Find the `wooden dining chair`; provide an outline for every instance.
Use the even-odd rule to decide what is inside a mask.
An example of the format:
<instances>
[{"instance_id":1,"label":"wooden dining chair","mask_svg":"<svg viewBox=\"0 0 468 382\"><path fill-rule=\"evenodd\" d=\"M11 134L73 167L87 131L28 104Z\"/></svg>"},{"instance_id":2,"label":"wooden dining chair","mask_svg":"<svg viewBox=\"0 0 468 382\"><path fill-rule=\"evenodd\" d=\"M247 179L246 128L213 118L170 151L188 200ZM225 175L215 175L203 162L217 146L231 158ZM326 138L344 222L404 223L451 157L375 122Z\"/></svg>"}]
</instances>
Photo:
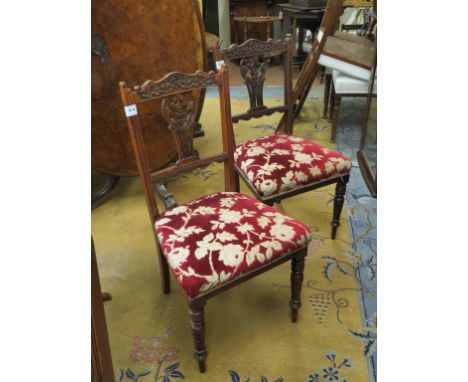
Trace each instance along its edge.
<instances>
[{"instance_id":1,"label":"wooden dining chair","mask_svg":"<svg viewBox=\"0 0 468 382\"><path fill-rule=\"evenodd\" d=\"M373 52L376 44L367 37L363 37L339 31L336 31L333 35L329 37L318 62L325 68L326 75L324 91L323 117L331 121L332 125L330 141L335 143L339 111L342 96L367 96L368 85L370 78Z\"/></svg>"},{"instance_id":2,"label":"wooden dining chair","mask_svg":"<svg viewBox=\"0 0 468 382\"><path fill-rule=\"evenodd\" d=\"M369 81L359 79L336 70L332 70L331 79L331 93L329 96L329 101L327 98L328 94L326 90L324 96L324 116L331 121L332 125L330 141L335 143L342 97L367 97L368 95ZM373 89L373 95L377 95L377 82L375 78ZM329 102L331 106L325 110L325 104ZM327 109L329 114L327 116Z\"/></svg>"},{"instance_id":3,"label":"wooden dining chair","mask_svg":"<svg viewBox=\"0 0 468 382\"><path fill-rule=\"evenodd\" d=\"M278 112L283 112L285 133L248 140L239 145L235 144L234 133L229 149L233 151L236 192L240 192L239 177L243 180L257 199L270 206L282 200L305 192L332 184L336 184L336 192L334 201L331 238L335 239L343 204L352 164L348 158L336 152L321 146L307 139L293 135L293 111L291 69L292 46L289 39L275 41L271 40L263 41L251 39L240 45L234 44L222 51L219 46L214 48L214 56L218 63L224 64L225 60L240 60L240 70L249 94L250 106L249 111L232 117L233 122L258 118ZM263 102L263 87L266 71L266 58L275 54L283 54L284 86L284 105L272 107L265 106Z\"/></svg>"},{"instance_id":4,"label":"wooden dining chair","mask_svg":"<svg viewBox=\"0 0 468 382\"><path fill-rule=\"evenodd\" d=\"M228 154L233 143L228 75L224 65L217 74L213 72L205 73L199 71L190 75L174 72L157 81L148 80L142 85L129 88L124 82L120 82L120 90L138 168L143 185L159 258L163 293L170 293L169 269L171 270L186 296L188 303L191 328L195 345L195 357L198 362L200 372L206 372L205 360L207 356L204 331L204 305L208 299L226 290L291 259L291 295L290 304L292 321L297 322L305 258L311 231L303 223L259 202L253 198L234 192L233 157ZM207 195L169 209L162 213L158 210L153 186L166 178L207 165L213 162L224 163L224 175L225 191ZM156 172L150 172L139 117L140 103L154 102L154 107L161 107L163 117L175 140L178 152L178 161ZM221 113L222 153L201 158L193 145L193 128L197 114L196 99L191 92L212 85L218 86Z\"/></svg>"}]
</instances>

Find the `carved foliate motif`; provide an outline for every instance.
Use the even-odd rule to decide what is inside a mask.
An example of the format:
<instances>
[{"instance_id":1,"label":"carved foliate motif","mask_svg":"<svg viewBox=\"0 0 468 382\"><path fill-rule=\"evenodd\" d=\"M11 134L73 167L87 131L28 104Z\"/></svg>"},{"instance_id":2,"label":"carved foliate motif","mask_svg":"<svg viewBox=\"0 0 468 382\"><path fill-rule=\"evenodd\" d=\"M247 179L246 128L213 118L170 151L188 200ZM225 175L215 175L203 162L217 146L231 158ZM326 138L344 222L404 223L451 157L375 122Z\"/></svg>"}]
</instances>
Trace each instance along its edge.
<instances>
[{"instance_id":1,"label":"carved foliate motif","mask_svg":"<svg viewBox=\"0 0 468 382\"><path fill-rule=\"evenodd\" d=\"M250 107L249 112L260 109L263 109L267 107L263 104L263 87L265 79L266 65L265 59L260 56L253 56L240 59L240 71L249 94Z\"/></svg>"},{"instance_id":2,"label":"carved foliate motif","mask_svg":"<svg viewBox=\"0 0 468 382\"><path fill-rule=\"evenodd\" d=\"M212 71L208 73L198 71L194 74L185 74L177 72L171 73L166 76L162 79L156 82L150 80L146 81L143 85L134 87L134 90L142 100L143 100L161 97L179 91L204 88L210 85L216 84L216 74Z\"/></svg>"},{"instance_id":3,"label":"carved foliate motif","mask_svg":"<svg viewBox=\"0 0 468 382\"><path fill-rule=\"evenodd\" d=\"M239 45L233 44L228 48L223 50L222 53L225 59L230 59L230 60L248 56L265 54L266 53L285 52L287 49L287 44L283 41L275 41L272 39L265 41L253 39L250 39Z\"/></svg>"},{"instance_id":4,"label":"carved foliate motif","mask_svg":"<svg viewBox=\"0 0 468 382\"><path fill-rule=\"evenodd\" d=\"M162 104L162 113L168 125L168 127L173 133L178 148L179 160L181 160L192 157L198 158L198 153L194 150L193 141L193 128L195 124L197 113L197 104L192 92L186 92L169 96L163 99Z\"/></svg>"},{"instance_id":5,"label":"carved foliate motif","mask_svg":"<svg viewBox=\"0 0 468 382\"><path fill-rule=\"evenodd\" d=\"M168 124L170 130L185 131L191 127L196 117L195 109L196 103L191 91L186 93L182 93L167 97L163 100L162 107L163 116Z\"/></svg>"}]
</instances>

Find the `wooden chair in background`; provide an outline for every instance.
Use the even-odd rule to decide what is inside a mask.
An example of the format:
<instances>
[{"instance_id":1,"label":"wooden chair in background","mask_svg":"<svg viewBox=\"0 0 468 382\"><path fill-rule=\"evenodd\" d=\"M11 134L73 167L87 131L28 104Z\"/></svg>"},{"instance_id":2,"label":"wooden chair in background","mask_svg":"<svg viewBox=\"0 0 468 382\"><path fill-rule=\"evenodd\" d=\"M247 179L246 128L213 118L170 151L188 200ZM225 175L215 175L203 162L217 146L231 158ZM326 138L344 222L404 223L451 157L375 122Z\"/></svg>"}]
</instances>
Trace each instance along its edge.
<instances>
[{"instance_id":1,"label":"wooden chair in background","mask_svg":"<svg viewBox=\"0 0 468 382\"><path fill-rule=\"evenodd\" d=\"M375 48L375 44L368 33L365 38L353 34L336 31L333 36L329 36L321 54L318 63L326 68L326 75L324 91L324 96L323 117L332 121L332 127L330 141L335 142L341 98L344 96L366 96L371 72L373 52Z\"/></svg>"},{"instance_id":2,"label":"wooden chair in background","mask_svg":"<svg viewBox=\"0 0 468 382\"><path fill-rule=\"evenodd\" d=\"M367 97L368 95L369 81L361 80L333 69L332 74L330 101L325 98L327 93L325 93L324 100L324 105L330 103L328 119L331 119L332 125L330 142L335 142L342 97ZM377 95L377 81L375 80L373 84L373 94ZM324 116L327 116L326 111L324 108Z\"/></svg>"},{"instance_id":3,"label":"wooden chair in background","mask_svg":"<svg viewBox=\"0 0 468 382\"><path fill-rule=\"evenodd\" d=\"M236 146L234 137L229 150L233 150L236 192L240 190L239 177L244 181L255 197L270 206L282 200L305 192L332 184L336 184L336 192L334 201L331 238L335 239L342 209L348 180L352 165L350 160L341 154L325 148L305 138L293 136L293 104L292 99L291 60L292 48L290 40L264 41L251 39L240 45L234 44L223 50L215 46L214 55L217 62L240 59L240 69L249 94L250 106L249 111L232 117L233 122L258 118L278 112L283 112L284 128L285 134L275 134L271 136L248 140ZM284 65L284 105L268 107L263 104L263 87L266 71L266 58L276 54L283 54Z\"/></svg>"},{"instance_id":4,"label":"wooden chair in background","mask_svg":"<svg viewBox=\"0 0 468 382\"><path fill-rule=\"evenodd\" d=\"M190 75L174 72L167 75L158 81L148 81L131 89L121 82L120 90L133 146L144 190L160 263L162 289L165 294L170 292L169 268L173 273L188 300L190 323L195 344L195 357L198 362L200 372L205 372L207 352L205 344L204 305L208 299L228 289L291 259L291 294L290 305L292 322L297 321L305 258L310 235L308 228L301 222L286 216L273 208L265 205L252 198L233 191L235 187L233 157L229 153L233 144L228 75L224 65L217 74L200 72ZM220 192L202 197L159 213L157 206L153 184L169 177L207 165L213 162L224 163L224 179L226 192ZM162 114L175 140L178 152L178 161L156 172L150 172L139 120L138 107L144 102L154 102L155 107L161 105ZM220 99L223 152L201 159L193 144L193 122L197 114L197 101L191 92L217 84Z\"/></svg>"}]
</instances>

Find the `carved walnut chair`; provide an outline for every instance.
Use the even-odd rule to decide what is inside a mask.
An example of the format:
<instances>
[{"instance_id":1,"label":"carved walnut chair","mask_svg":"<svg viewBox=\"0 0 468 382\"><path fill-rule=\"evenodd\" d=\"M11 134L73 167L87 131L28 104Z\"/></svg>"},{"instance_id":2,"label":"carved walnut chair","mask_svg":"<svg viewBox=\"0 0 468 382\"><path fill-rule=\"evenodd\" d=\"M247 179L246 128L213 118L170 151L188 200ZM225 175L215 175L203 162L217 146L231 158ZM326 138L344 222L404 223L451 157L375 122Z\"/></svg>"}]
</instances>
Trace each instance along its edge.
<instances>
[{"instance_id":1,"label":"carved walnut chair","mask_svg":"<svg viewBox=\"0 0 468 382\"><path fill-rule=\"evenodd\" d=\"M248 111L231 117L234 124L240 120L248 120L279 112L284 113L283 117L285 133L248 140L239 145L235 144L234 137L229 148L234 153L235 189L239 192L239 176L243 180L256 198L271 206L275 203L298 194L336 183L336 192L334 201L331 238L335 239L343 204L352 164L348 158L334 151L330 150L304 138L293 136L293 113L291 69L292 46L289 39L275 41L271 40L265 41L251 39L240 45L234 44L222 51L217 45L214 50L214 55L219 65L224 64L224 60L240 59L240 70L249 94L250 107ZM263 104L263 88L267 65L266 58L276 54L283 54L284 84L284 105L268 107Z\"/></svg>"},{"instance_id":2,"label":"carved walnut chair","mask_svg":"<svg viewBox=\"0 0 468 382\"><path fill-rule=\"evenodd\" d=\"M121 82L120 89L139 172L143 185L159 258L162 287L164 294L170 293L170 269L187 297L191 328L195 344L195 356L201 373L206 371L205 361L207 354L204 333L204 305L208 299L228 289L291 259L291 320L297 322L305 258L310 235L308 228L300 221L293 219L253 198L234 192L233 157L228 155L228 150L233 144L230 104L229 85L226 68L222 67L217 74L213 72L205 73L200 71L190 75L174 72L167 75L158 81L148 81L131 89ZM218 192L169 209L162 213L158 211L154 190L154 184L169 177L207 165L213 162L224 163L225 192ZM155 172L150 172L137 108L144 102L154 102L156 108L161 105L162 115L173 135L178 151L178 159L175 163ZM220 99L223 152L201 159L193 144L193 127L196 121L197 105L192 92L217 84Z\"/></svg>"}]
</instances>

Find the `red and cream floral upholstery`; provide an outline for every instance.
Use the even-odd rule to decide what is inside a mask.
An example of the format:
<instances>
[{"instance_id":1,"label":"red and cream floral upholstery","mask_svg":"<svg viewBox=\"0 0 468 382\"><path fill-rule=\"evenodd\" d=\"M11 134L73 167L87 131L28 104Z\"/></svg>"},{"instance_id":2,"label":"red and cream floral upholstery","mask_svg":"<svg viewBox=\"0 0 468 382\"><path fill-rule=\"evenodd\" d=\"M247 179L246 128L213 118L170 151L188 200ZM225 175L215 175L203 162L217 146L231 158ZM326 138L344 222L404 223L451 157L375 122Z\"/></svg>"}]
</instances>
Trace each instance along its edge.
<instances>
[{"instance_id":1,"label":"red and cream floral upholstery","mask_svg":"<svg viewBox=\"0 0 468 382\"><path fill-rule=\"evenodd\" d=\"M256 139L249 140L236 147L234 154L235 165L250 183L260 196L268 197L303 186L350 173L352 162L346 157L336 152L323 147L307 139L284 134L277 134Z\"/></svg>"},{"instance_id":2,"label":"red and cream floral upholstery","mask_svg":"<svg viewBox=\"0 0 468 382\"><path fill-rule=\"evenodd\" d=\"M186 294L192 298L251 271L282 255L307 246L310 236L310 231L303 223L287 216L253 198L238 193L218 192L165 211L157 220L155 226L157 236L169 265Z\"/></svg>"}]
</instances>

